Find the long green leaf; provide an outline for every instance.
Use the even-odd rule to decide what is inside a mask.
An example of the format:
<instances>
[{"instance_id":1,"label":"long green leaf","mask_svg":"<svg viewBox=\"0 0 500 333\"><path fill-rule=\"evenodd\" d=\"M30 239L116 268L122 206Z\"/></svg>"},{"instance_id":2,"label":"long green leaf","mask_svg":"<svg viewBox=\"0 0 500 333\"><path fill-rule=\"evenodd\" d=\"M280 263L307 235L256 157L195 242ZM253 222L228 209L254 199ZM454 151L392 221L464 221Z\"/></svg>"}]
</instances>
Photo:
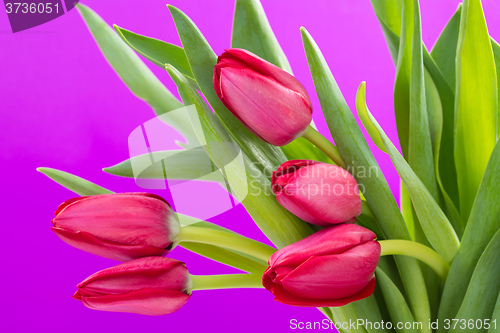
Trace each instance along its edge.
<instances>
[{"instance_id":1,"label":"long green leaf","mask_svg":"<svg viewBox=\"0 0 500 333\"><path fill-rule=\"evenodd\" d=\"M205 244L189 243L184 243L182 247L211 259L239 269L245 271L260 274L268 264L261 260L236 251L229 250L215 246ZM40 167L37 170L62 186L79 195L84 196L106 194L115 193L89 181L72 174L56 169ZM183 225L191 225L199 227L211 228L236 234L233 231L201 220L177 213L182 226Z\"/></svg>"},{"instance_id":2,"label":"long green leaf","mask_svg":"<svg viewBox=\"0 0 500 333\"><path fill-rule=\"evenodd\" d=\"M162 151L136 156L110 167L102 169L108 173L117 176L129 178L149 179L192 180L223 182L222 174L216 170L214 172L211 161L205 151L200 146L200 149ZM136 169L136 174L133 173Z\"/></svg>"},{"instance_id":3,"label":"long green leaf","mask_svg":"<svg viewBox=\"0 0 500 333\"><path fill-rule=\"evenodd\" d=\"M35 169L48 177L52 180L64 187L77 194L83 196L87 196L101 194L109 194L113 192L105 188L79 177L69 173L57 169L42 167Z\"/></svg>"},{"instance_id":4,"label":"long green leaf","mask_svg":"<svg viewBox=\"0 0 500 333\"><path fill-rule=\"evenodd\" d=\"M471 280L463 301L456 318L468 320L471 319L486 319L492 316L500 290L500 264L497 262L500 257L500 229L491 240L479 260ZM461 329L459 326L454 329L450 329L450 333L470 331L467 329ZM475 332L481 332L486 330L476 328Z\"/></svg>"},{"instance_id":5,"label":"long green leaf","mask_svg":"<svg viewBox=\"0 0 500 333\"><path fill-rule=\"evenodd\" d=\"M425 85L420 18L420 13L418 0L407 0L404 4L404 8L403 25L410 31L409 25L413 24L411 31L413 32L405 37L412 38L408 41L404 38L402 38L406 45L411 47L410 58L404 59L406 55L397 59L410 62L409 109L405 112L409 112L408 155L408 163L422 181L435 200L438 201L438 188L434 171L433 148L431 141ZM431 97L428 93L427 97Z\"/></svg>"},{"instance_id":6,"label":"long green leaf","mask_svg":"<svg viewBox=\"0 0 500 333\"><path fill-rule=\"evenodd\" d=\"M274 34L259 0L236 0L232 37L232 47L246 49L292 74L290 65Z\"/></svg>"},{"instance_id":7,"label":"long green leaf","mask_svg":"<svg viewBox=\"0 0 500 333\"><path fill-rule=\"evenodd\" d=\"M456 96L455 153L460 199L461 214L464 220L468 219L479 186L496 141L497 103L497 83L494 59L490 40L480 0L464 0L462 13L457 51L456 74Z\"/></svg>"},{"instance_id":8,"label":"long green leaf","mask_svg":"<svg viewBox=\"0 0 500 333\"><path fill-rule=\"evenodd\" d=\"M195 129L201 142L205 140L207 152L218 167L225 172L226 178L230 186L258 226L271 241L279 248L297 241L312 233L312 229L304 222L283 208L275 199L270 189L270 181L264 177L255 178L255 173L250 162L242 152L245 159L245 165L226 165L220 162L224 154L230 154L223 144L233 142L231 138L196 91L190 86L185 78L173 67L167 65L167 70L178 87L181 98L188 105L195 105L201 124L201 128ZM214 153L214 147L219 147L220 152ZM248 190L253 191L244 197Z\"/></svg>"},{"instance_id":9,"label":"long green leaf","mask_svg":"<svg viewBox=\"0 0 500 333\"><path fill-rule=\"evenodd\" d=\"M158 116L172 110L182 107L182 105L163 85L141 60L115 32L93 11L89 8L79 3L77 7L101 50L111 66L133 93L139 98L147 102L154 110ZM192 129L188 119L181 114L176 113L174 116L170 117L170 125L177 129L188 141L193 137Z\"/></svg>"},{"instance_id":10,"label":"long green leaf","mask_svg":"<svg viewBox=\"0 0 500 333\"><path fill-rule=\"evenodd\" d=\"M414 208L426 237L439 254L449 263L451 262L459 248L459 241L455 232L447 218L425 186L398 151L389 139L373 116L367 112L369 118L378 131L389 154L412 200Z\"/></svg>"},{"instance_id":11,"label":"long green leaf","mask_svg":"<svg viewBox=\"0 0 500 333\"><path fill-rule=\"evenodd\" d=\"M436 42L431 52L431 55L433 59L448 83L450 87L454 90L456 85L455 70L455 66L456 54L460 24L460 20L462 8L461 3L456 12L449 21Z\"/></svg>"},{"instance_id":12,"label":"long green leaf","mask_svg":"<svg viewBox=\"0 0 500 333\"><path fill-rule=\"evenodd\" d=\"M304 28L301 28L303 42L309 66L324 115L341 156L357 179L358 183L364 187L364 195L380 226L386 238L410 239L409 234L397 205L385 179L382 174L345 100L318 46ZM424 281L419 265L414 259L398 256L396 259L411 306L417 320L425 322L430 318L430 310ZM369 177L359 177L358 171L374 170Z\"/></svg>"},{"instance_id":13,"label":"long green leaf","mask_svg":"<svg viewBox=\"0 0 500 333\"><path fill-rule=\"evenodd\" d=\"M377 130L368 117L368 108L366 102L366 83L362 82L358 88L356 96L356 107L358 116L370 137L377 147L383 151L387 153L381 137L380 136Z\"/></svg>"},{"instance_id":14,"label":"long green leaf","mask_svg":"<svg viewBox=\"0 0 500 333\"><path fill-rule=\"evenodd\" d=\"M381 269L377 268L376 273L378 283L382 290L387 307L394 323L398 322L403 323L415 323L415 320L403 296L397 287L387 275ZM404 324L402 329L396 329L397 332L404 333L417 333L421 332L413 327L405 328ZM427 325L427 322L422 324Z\"/></svg>"},{"instance_id":15,"label":"long green leaf","mask_svg":"<svg viewBox=\"0 0 500 333\"><path fill-rule=\"evenodd\" d=\"M440 306L439 316L440 320L454 317L458 310L472 275L479 259L492 237L500 228L500 193L498 189L500 188L500 145L498 141L490 159L470 215L462 240L461 246L451 266L449 276L446 282Z\"/></svg>"},{"instance_id":16,"label":"long green leaf","mask_svg":"<svg viewBox=\"0 0 500 333\"><path fill-rule=\"evenodd\" d=\"M176 25L183 47L185 51L192 70L201 91L226 129L233 139L253 162L262 170L276 170L280 164L286 161L286 157L279 147L272 146L266 143L246 129L237 118L233 116L229 110L225 107L216 94L213 85L213 77L214 67L217 61L217 57L202 34L191 19L178 9L172 6L167 5Z\"/></svg>"},{"instance_id":17,"label":"long green leaf","mask_svg":"<svg viewBox=\"0 0 500 333\"><path fill-rule=\"evenodd\" d=\"M183 49L175 45L156 39L136 34L128 30L122 28L114 24L114 29L122 39L125 42L133 49L156 65L163 69L164 69L166 64L171 64L180 70L179 71L187 77L194 78L194 76L189 65L187 58Z\"/></svg>"},{"instance_id":18,"label":"long green leaf","mask_svg":"<svg viewBox=\"0 0 500 333\"><path fill-rule=\"evenodd\" d=\"M114 29L124 42L128 44L131 48L156 65L164 69L166 64L171 64L177 68L179 68L179 71L187 77L194 86L198 86L195 80L184 51L181 47L156 39L136 34L130 31L114 25Z\"/></svg>"}]
</instances>

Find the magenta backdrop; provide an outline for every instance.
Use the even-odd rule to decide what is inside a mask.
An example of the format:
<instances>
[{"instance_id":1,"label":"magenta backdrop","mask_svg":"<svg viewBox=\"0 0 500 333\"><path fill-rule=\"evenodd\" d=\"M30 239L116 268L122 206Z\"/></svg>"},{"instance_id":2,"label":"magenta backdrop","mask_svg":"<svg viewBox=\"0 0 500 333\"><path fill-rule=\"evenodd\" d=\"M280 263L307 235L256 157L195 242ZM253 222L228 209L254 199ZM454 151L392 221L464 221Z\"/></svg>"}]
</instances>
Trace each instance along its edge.
<instances>
[{"instance_id":1,"label":"magenta backdrop","mask_svg":"<svg viewBox=\"0 0 500 333\"><path fill-rule=\"evenodd\" d=\"M152 110L143 102L134 97L106 62L77 12L73 11L53 21L25 32L11 34L6 13L0 13L0 73L1 115L0 127L1 165L3 175L1 264L0 332L171 332L181 328L185 331L228 332L288 331L290 318L305 321L322 320L322 316L316 309L291 307L274 302L271 294L264 290L203 291L195 293L183 309L169 316L155 317L93 311L72 299L76 284L92 273L117 263L73 249L60 241L50 230L50 220L58 204L75 195L35 171L35 167L46 166L66 170L116 191L140 191L133 181L104 174L100 169L128 158L127 137L134 128L153 117ZM321 132L328 133L313 87L300 40L299 27L305 26L320 46L349 104L353 108L356 88L362 80L367 81L368 101L371 110L393 140L397 140L393 111L392 90L395 71L380 28L368 0L306 1L263 0L263 5L273 28L292 65L295 74L310 93L315 109L314 118ZM147 1L87 0L85 4L97 11L109 24L114 23L138 33L180 44L164 0ZM218 54L229 46L234 0L204 1L170 0L171 4L180 8L194 20ZM424 42L431 47L458 5L459 0L421 0ZM267 241L240 205L235 209L210 220L255 239ZM186 262L191 272L197 274L230 273L232 269L205 259L181 249L176 249L171 256ZM483 1L491 36L500 38L500 3L496 0ZM388 158L370 143L394 193L398 194L398 178ZM176 90L165 72L148 63L156 75L176 94Z\"/></svg>"}]
</instances>

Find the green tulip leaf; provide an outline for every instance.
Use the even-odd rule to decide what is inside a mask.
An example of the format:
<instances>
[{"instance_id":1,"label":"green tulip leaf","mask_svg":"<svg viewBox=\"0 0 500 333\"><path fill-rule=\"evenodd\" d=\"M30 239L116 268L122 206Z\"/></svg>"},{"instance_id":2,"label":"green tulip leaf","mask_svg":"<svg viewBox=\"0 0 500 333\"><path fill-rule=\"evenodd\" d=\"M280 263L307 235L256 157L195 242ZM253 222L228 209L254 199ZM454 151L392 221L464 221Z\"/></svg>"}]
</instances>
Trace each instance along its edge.
<instances>
[{"instance_id":1,"label":"green tulip leaf","mask_svg":"<svg viewBox=\"0 0 500 333\"><path fill-rule=\"evenodd\" d=\"M459 247L459 241L455 232L450 223L441 209L425 186L386 135L376 120L368 111L367 113L370 120L377 129L390 156L409 194L421 226L427 238L435 250L449 263L452 261Z\"/></svg>"},{"instance_id":2,"label":"green tulip leaf","mask_svg":"<svg viewBox=\"0 0 500 333\"><path fill-rule=\"evenodd\" d=\"M378 132L375 127L371 122L368 117L368 111L366 103L366 83L362 82L358 88L356 96L356 107L358 116L370 137L377 147L383 151L387 153L382 140Z\"/></svg>"},{"instance_id":3,"label":"green tulip leaf","mask_svg":"<svg viewBox=\"0 0 500 333\"><path fill-rule=\"evenodd\" d=\"M500 290L500 266L498 262L500 255L500 229L491 240L478 261L466 293L457 315L454 318L467 320L472 319L484 319L491 318L493 313ZM449 333L461 332L465 331L459 326L449 330ZM476 332L487 331L478 329Z\"/></svg>"},{"instance_id":4,"label":"green tulip leaf","mask_svg":"<svg viewBox=\"0 0 500 333\"><path fill-rule=\"evenodd\" d=\"M372 294L367 298L353 302L347 305L350 306L358 318L362 319L370 323L381 323L383 320L381 313L374 294ZM378 328L375 328L374 325L365 325L364 328L368 333L379 333L388 332L390 331L382 327ZM342 307L344 308L347 306Z\"/></svg>"},{"instance_id":5,"label":"green tulip leaf","mask_svg":"<svg viewBox=\"0 0 500 333\"><path fill-rule=\"evenodd\" d=\"M456 81L455 74L455 61L460 25L460 20L462 8L461 3L457 10L448 23L436 42L431 52L431 55L436 64L445 78L451 88L455 90Z\"/></svg>"},{"instance_id":6,"label":"green tulip leaf","mask_svg":"<svg viewBox=\"0 0 500 333\"><path fill-rule=\"evenodd\" d=\"M171 64L177 68L183 74L197 87L197 84L195 80L184 51L181 47L156 39L136 34L130 31L114 25L115 30L125 43L138 53L156 65L164 69L166 64Z\"/></svg>"},{"instance_id":7,"label":"green tulip leaf","mask_svg":"<svg viewBox=\"0 0 500 333\"><path fill-rule=\"evenodd\" d=\"M245 49L292 74L292 71L289 63L273 32L265 13L259 0L237 0L236 2L232 35L232 48L240 48Z\"/></svg>"},{"instance_id":8,"label":"green tulip leaf","mask_svg":"<svg viewBox=\"0 0 500 333\"><path fill-rule=\"evenodd\" d=\"M493 52L480 0L464 0L462 9L456 63L456 95L455 152L455 162L457 171L460 199L461 217L467 221L487 164L496 142L497 106L497 80Z\"/></svg>"},{"instance_id":9,"label":"green tulip leaf","mask_svg":"<svg viewBox=\"0 0 500 333\"><path fill-rule=\"evenodd\" d=\"M487 246L491 241L492 237L500 228L500 193L498 189L500 186L500 145L498 141L489 162L476 198L463 236L461 246L451 266L449 275L444 288L439 314L439 319L453 318L457 313L479 259Z\"/></svg>"},{"instance_id":10,"label":"green tulip leaf","mask_svg":"<svg viewBox=\"0 0 500 333\"><path fill-rule=\"evenodd\" d=\"M200 146L200 149L161 151L154 152L133 157L113 166L102 169L108 173L117 176L129 178L143 179L198 180L225 183L220 172L214 169L210 159L204 150ZM136 169L138 174L133 174Z\"/></svg>"},{"instance_id":11,"label":"green tulip leaf","mask_svg":"<svg viewBox=\"0 0 500 333\"><path fill-rule=\"evenodd\" d=\"M352 114L324 58L316 43L305 29L301 28L302 38L307 59L318 97L331 133L341 156L348 166L360 185L364 189L363 193L380 226L385 238L410 239L410 236L398 207L385 179L382 174L355 119ZM430 317L430 311L428 299L425 289L425 284L419 264L414 259L398 256L396 260L413 311L417 320L427 322ZM360 177L359 171L373 170L369 176Z\"/></svg>"},{"instance_id":12,"label":"green tulip leaf","mask_svg":"<svg viewBox=\"0 0 500 333\"><path fill-rule=\"evenodd\" d=\"M377 282L381 289L389 312L393 321L393 322L408 323L415 323L415 320L410 309L409 308L404 297L398 288L386 274L378 267L376 271ZM396 331L403 333L419 333L420 331L412 326L409 328L404 327ZM425 326L427 323L423 323Z\"/></svg>"},{"instance_id":13,"label":"green tulip leaf","mask_svg":"<svg viewBox=\"0 0 500 333\"><path fill-rule=\"evenodd\" d=\"M135 53L96 13L89 8L79 3L77 7L84 20L102 52L111 66L133 93L139 98L147 102L154 110L157 116L182 107L182 105L148 68ZM169 117L169 124L179 131L189 143L194 136L189 120L180 113L176 113L173 117Z\"/></svg>"},{"instance_id":14,"label":"green tulip leaf","mask_svg":"<svg viewBox=\"0 0 500 333\"><path fill-rule=\"evenodd\" d=\"M283 208L275 199L271 191L269 180L257 171L245 154L241 151L244 163L238 163L226 164L224 155L229 155L233 154L227 147L235 143L196 91L189 85L187 80L173 66L167 66L167 70L178 87L179 94L186 105L194 105L197 113L191 116L194 123L197 118L201 123L194 128L201 143L206 142L204 147L215 164L224 174L234 194L245 207L257 225L271 241L279 248L283 247L299 240L312 233L312 229L304 222ZM252 193L247 194L250 189Z\"/></svg>"},{"instance_id":15,"label":"green tulip leaf","mask_svg":"<svg viewBox=\"0 0 500 333\"><path fill-rule=\"evenodd\" d=\"M85 196L105 194L109 194L113 192L105 188L79 177L69 173L57 169L42 167L35 169L48 177L55 182L75 193L81 196Z\"/></svg>"},{"instance_id":16,"label":"green tulip leaf","mask_svg":"<svg viewBox=\"0 0 500 333\"><path fill-rule=\"evenodd\" d=\"M280 164L286 161L286 157L279 147L269 145L253 134L225 107L216 94L213 85L213 72L218 58L200 31L189 17L178 9L172 6L167 5L176 25L180 38L191 68L201 91L219 119L224 127L235 142L258 167L261 170L276 170Z\"/></svg>"}]
</instances>

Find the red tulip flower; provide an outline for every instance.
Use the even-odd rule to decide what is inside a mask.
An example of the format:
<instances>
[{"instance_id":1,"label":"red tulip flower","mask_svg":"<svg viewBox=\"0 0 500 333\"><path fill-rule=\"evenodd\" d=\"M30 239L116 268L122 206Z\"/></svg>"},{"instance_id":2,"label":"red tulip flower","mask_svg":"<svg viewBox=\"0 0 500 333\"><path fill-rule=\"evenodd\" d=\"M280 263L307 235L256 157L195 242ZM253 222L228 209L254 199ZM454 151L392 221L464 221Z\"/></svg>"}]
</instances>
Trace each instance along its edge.
<instances>
[{"instance_id":1,"label":"red tulip flower","mask_svg":"<svg viewBox=\"0 0 500 333\"><path fill-rule=\"evenodd\" d=\"M170 251L177 236L180 226L169 204L162 198L153 194L141 193L121 193L81 197L71 199L61 204L55 213L52 230L65 242L79 249L104 257L121 261L125 261L148 256L162 256Z\"/></svg>"},{"instance_id":2,"label":"red tulip flower","mask_svg":"<svg viewBox=\"0 0 500 333\"><path fill-rule=\"evenodd\" d=\"M269 266L263 276L263 284L265 288L274 294L276 301L290 305L319 307L342 306L349 303L366 298L373 293L375 285L374 273L378 263L381 251L379 243L373 239L377 238L373 232L355 224L342 224L320 230L314 234L279 250L272 255L269 260Z\"/></svg>"},{"instance_id":3,"label":"red tulip flower","mask_svg":"<svg viewBox=\"0 0 500 333\"><path fill-rule=\"evenodd\" d=\"M272 188L278 202L293 214L310 223L322 226L346 222L354 222L356 218L361 212L362 206L358 185L355 179L349 172L335 165L309 160L293 160L283 163L272 175Z\"/></svg>"},{"instance_id":4,"label":"red tulip flower","mask_svg":"<svg viewBox=\"0 0 500 333\"><path fill-rule=\"evenodd\" d=\"M219 98L230 111L252 132L268 143L278 146L286 145L303 134L312 119L312 106L305 88L294 77L278 67L260 58L248 51L241 49L227 49L218 59L214 72L213 81L214 88Z\"/></svg>"},{"instance_id":5,"label":"red tulip flower","mask_svg":"<svg viewBox=\"0 0 500 333\"><path fill-rule=\"evenodd\" d=\"M73 297L78 300L82 301L85 306L91 309L105 311L134 313L148 315L163 315L171 313L181 308L190 297L189 284L190 284L189 275L184 263L170 258L158 257L148 257L134 260L100 271L87 278L77 286L78 290Z\"/></svg>"}]
</instances>

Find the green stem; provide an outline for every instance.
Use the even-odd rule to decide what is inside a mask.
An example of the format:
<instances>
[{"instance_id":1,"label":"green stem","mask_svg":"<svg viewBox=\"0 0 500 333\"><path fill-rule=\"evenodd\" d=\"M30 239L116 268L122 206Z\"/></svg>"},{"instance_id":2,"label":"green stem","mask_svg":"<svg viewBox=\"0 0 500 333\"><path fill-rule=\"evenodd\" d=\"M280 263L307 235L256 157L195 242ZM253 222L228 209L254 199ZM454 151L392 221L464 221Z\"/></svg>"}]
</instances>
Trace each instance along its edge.
<instances>
[{"instance_id":1,"label":"green stem","mask_svg":"<svg viewBox=\"0 0 500 333\"><path fill-rule=\"evenodd\" d=\"M262 260L268 262L269 257L277 250L269 246L254 240L245 237L238 234L209 228L189 226L181 227L177 240L178 243L185 242L191 242L209 244L241 252Z\"/></svg>"},{"instance_id":2,"label":"green stem","mask_svg":"<svg viewBox=\"0 0 500 333\"><path fill-rule=\"evenodd\" d=\"M263 288L262 281L262 276L255 274L230 274L228 275L190 275L191 285L190 291L197 290L227 289L244 288Z\"/></svg>"},{"instance_id":3,"label":"green stem","mask_svg":"<svg viewBox=\"0 0 500 333\"><path fill-rule=\"evenodd\" d=\"M423 262L433 269L440 278L445 282L450 267L444 259L432 249L422 244L416 242L405 240L383 240L379 242L381 246L381 255L402 255L414 258Z\"/></svg>"},{"instance_id":4,"label":"green stem","mask_svg":"<svg viewBox=\"0 0 500 333\"><path fill-rule=\"evenodd\" d=\"M303 137L319 148L321 150L329 157L339 166L345 169L346 166L339 153L337 148L334 145L311 126L309 125L303 135Z\"/></svg>"}]
</instances>

